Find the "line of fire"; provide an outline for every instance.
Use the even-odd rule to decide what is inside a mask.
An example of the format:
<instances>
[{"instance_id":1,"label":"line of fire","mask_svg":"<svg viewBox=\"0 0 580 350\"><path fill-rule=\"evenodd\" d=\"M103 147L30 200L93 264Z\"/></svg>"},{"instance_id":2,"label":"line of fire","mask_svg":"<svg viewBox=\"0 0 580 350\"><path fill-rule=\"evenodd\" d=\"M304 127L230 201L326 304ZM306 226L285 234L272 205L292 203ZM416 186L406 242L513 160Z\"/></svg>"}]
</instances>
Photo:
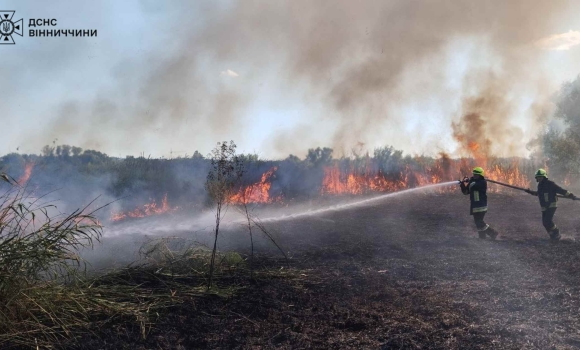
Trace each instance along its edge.
<instances>
[{"instance_id":1,"label":"line of fire","mask_svg":"<svg viewBox=\"0 0 580 350\"><path fill-rule=\"evenodd\" d=\"M520 187L530 187L534 167L550 168L547 163L520 158L504 158L488 157L477 152L479 145L469 144L475 157L465 158L452 158L443 152L436 158L421 156L403 156L402 152L389 147L376 149L372 155L332 158L332 149L311 149L305 160L292 156L280 161L264 161L253 159L245 164L245 172L227 198L227 203L233 205L288 205L304 199L338 196L368 196L381 193L389 193L454 180L465 174L469 174L474 165L485 167L487 178ZM14 165L21 168L17 182L22 186L28 186L29 180L37 191L42 188L48 190L55 187L44 182L43 171L58 171L58 163L74 162L81 174L84 166L99 164L110 174L111 182L106 189L114 197L120 198L104 220L117 222L174 213L193 208L201 211L206 200L203 188L209 160L198 155L192 158L152 159L128 157L124 159L113 158L101 153L89 150L77 156L86 158L77 162L71 157L59 157L28 156L24 163ZM510 191L503 186L491 185L490 192ZM91 187L83 182L91 179L80 176L75 180L81 186ZM452 186L438 188L439 192L457 191ZM569 176L563 176L561 180L567 185ZM137 183L130 186L130 191L126 188L129 181Z\"/></svg>"}]
</instances>

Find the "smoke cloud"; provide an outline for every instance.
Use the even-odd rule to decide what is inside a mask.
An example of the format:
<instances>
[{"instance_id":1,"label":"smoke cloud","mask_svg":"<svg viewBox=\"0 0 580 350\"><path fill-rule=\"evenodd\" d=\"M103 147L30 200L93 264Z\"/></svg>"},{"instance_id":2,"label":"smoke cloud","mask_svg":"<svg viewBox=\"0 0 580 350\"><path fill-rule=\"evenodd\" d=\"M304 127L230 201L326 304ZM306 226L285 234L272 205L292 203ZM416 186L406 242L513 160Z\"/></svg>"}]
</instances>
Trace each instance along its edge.
<instances>
[{"instance_id":1,"label":"smoke cloud","mask_svg":"<svg viewBox=\"0 0 580 350\"><path fill-rule=\"evenodd\" d=\"M547 50L569 50L576 45L580 44L580 32L571 30L566 33L556 34L550 36L542 39L536 42L536 45L541 48Z\"/></svg>"},{"instance_id":2,"label":"smoke cloud","mask_svg":"<svg viewBox=\"0 0 580 350\"><path fill-rule=\"evenodd\" d=\"M541 69L543 51L534 43L557 32L562 17L571 11L575 2L559 0L547 2L511 1L382 1L376 0L264 1L254 0L226 2L173 2L163 9L172 15L171 45L121 64L114 73L115 83L112 89L98 93L95 99L64 101L49 128L44 130L40 138L48 141L68 135L70 142L86 148L125 149L180 147L208 151L217 140L234 139L241 147L250 143L257 130L265 136L264 148L272 150L268 156L303 155L308 148L324 145L339 150L349 150L361 142L370 147L388 144L416 151L470 152L469 143L475 140L481 144L479 151L502 155L521 154L538 127L525 124L541 106L522 107L529 98L542 102L548 71ZM302 120L282 129L260 130L260 120L252 114L258 101L280 100L291 95L312 108ZM450 149L448 139L454 136L459 149Z\"/></svg>"}]
</instances>

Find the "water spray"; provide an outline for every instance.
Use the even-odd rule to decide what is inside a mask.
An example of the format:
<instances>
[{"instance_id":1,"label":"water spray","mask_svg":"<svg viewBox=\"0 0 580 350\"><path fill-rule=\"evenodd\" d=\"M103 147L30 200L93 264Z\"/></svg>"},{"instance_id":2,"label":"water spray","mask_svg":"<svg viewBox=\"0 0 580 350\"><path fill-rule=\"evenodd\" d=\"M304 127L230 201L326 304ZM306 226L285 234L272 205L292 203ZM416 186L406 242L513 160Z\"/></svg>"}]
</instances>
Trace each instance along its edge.
<instances>
[{"instance_id":1,"label":"water spray","mask_svg":"<svg viewBox=\"0 0 580 350\"><path fill-rule=\"evenodd\" d=\"M423 190L435 187L447 186L456 184L456 181L449 181L447 182L428 185L404 190L385 194L370 198L354 202L327 207L300 213L262 219L259 221L266 222L277 221L294 219L300 217L317 215L333 211L338 211L382 200L391 197L398 196L419 190Z\"/></svg>"}]
</instances>

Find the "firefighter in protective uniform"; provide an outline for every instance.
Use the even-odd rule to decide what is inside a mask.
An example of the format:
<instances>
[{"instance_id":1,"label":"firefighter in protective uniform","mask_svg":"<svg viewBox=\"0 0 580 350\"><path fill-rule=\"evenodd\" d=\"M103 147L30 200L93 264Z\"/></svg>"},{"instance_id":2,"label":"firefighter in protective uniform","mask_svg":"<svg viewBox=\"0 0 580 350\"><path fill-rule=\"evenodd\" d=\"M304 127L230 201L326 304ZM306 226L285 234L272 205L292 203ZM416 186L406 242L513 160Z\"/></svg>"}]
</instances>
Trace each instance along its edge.
<instances>
[{"instance_id":1,"label":"firefighter in protective uniform","mask_svg":"<svg viewBox=\"0 0 580 350\"><path fill-rule=\"evenodd\" d=\"M469 178L465 177L460 184L463 195L470 195L470 214L473 215L475 223L480 239L485 239L487 234L493 241L497 236L499 234L484 221L484 217L487 211L487 182L484 177L484 170L480 167L473 168L473 177Z\"/></svg>"},{"instance_id":2,"label":"firefighter in protective uniform","mask_svg":"<svg viewBox=\"0 0 580 350\"><path fill-rule=\"evenodd\" d=\"M553 218L557 208L557 203L558 199L557 194L559 194L569 198L576 199L576 196L570 192L562 188L552 181L548 179L547 172L543 169L539 169L535 174L535 178L538 184L537 191L533 191L529 189L526 192L535 196L538 196L542 212L542 223L550 237L551 240L558 241L561 237L559 229L553 221Z\"/></svg>"}]
</instances>

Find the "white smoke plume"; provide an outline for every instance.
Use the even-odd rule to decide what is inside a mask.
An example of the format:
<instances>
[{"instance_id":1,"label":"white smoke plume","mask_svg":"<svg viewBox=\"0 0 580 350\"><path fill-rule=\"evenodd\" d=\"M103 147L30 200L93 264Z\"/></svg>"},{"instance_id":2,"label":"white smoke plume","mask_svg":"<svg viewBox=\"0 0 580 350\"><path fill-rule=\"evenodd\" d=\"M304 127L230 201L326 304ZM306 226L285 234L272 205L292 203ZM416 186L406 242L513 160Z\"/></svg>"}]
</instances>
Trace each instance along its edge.
<instances>
[{"instance_id":1,"label":"white smoke plume","mask_svg":"<svg viewBox=\"0 0 580 350\"><path fill-rule=\"evenodd\" d=\"M529 100L544 101L547 85L557 87L543 61L545 49L572 49L578 42L578 31L557 35L579 2L558 0L549 2L509 1L407 1L351 0L285 1L248 0L244 1L178 1L160 4L144 0L136 11L159 14L160 18L154 25L165 30L165 45L133 55L118 63L111 73L112 84L90 96L59 101L60 108L46 112L47 126L29 138L38 149L56 138L61 142L118 154L143 152L159 155L172 149L208 152L217 140L233 139L246 151L260 140L267 156L283 157L290 153L301 155L309 148L326 145L346 154L360 142L370 148L384 144L416 152L454 151L452 123L460 123L462 116L478 112L469 108L475 100L485 101L485 131L494 132L500 129L502 137L494 137L493 150L497 154L522 153L528 140L540 126L525 124L539 107ZM298 108L296 120L281 124L276 113L257 117L256 110L273 110Z\"/></svg>"}]
</instances>

